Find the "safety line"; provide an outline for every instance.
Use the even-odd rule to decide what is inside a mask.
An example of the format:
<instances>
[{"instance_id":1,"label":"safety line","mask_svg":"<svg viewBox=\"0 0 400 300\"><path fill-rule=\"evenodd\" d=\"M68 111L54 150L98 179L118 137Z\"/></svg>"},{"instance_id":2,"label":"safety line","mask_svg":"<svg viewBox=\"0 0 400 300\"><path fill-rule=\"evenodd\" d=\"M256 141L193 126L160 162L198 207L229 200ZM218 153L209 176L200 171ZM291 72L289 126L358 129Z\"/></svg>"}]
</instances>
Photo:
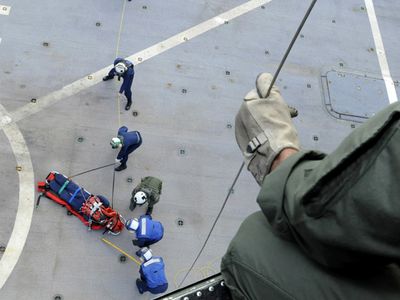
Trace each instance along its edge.
<instances>
[{"instance_id":1,"label":"safety line","mask_svg":"<svg viewBox=\"0 0 400 300\"><path fill-rule=\"evenodd\" d=\"M101 240L115 249L126 256L133 261L138 265L140 266L141 264L141 262L136 259L117 246L111 242L104 238L101 239Z\"/></svg>"},{"instance_id":2,"label":"safety line","mask_svg":"<svg viewBox=\"0 0 400 300\"><path fill-rule=\"evenodd\" d=\"M195 259L179 285L178 288L181 286L186 279L189 274L192 270L198 259L201 255L213 231L218 220L222 213L229 198L232 193L232 191L240 175L245 164L242 161L242 163L228 192L220 210L209 232L203 245Z\"/></svg>"},{"instance_id":3,"label":"safety line","mask_svg":"<svg viewBox=\"0 0 400 300\"><path fill-rule=\"evenodd\" d=\"M269 88L265 97L267 99L275 82L292 48L305 23L309 16L317 0L313 0L309 7L300 24L285 53L276 71L272 80Z\"/></svg>"},{"instance_id":4,"label":"safety line","mask_svg":"<svg viewBox=\"0 0 400 300\"><path fill-rule=\"evenodd\" d=\"M113 175L112 188L111 203L111 208L114 208L113 202L114 196L115 178L115 174L116 172L114 167L113 171Z\"/></svg>"},{"instance_id":5,"label":"safety line","mask_svg":"<svg viewBox=\"0 0 400 300\"><path fill-rule=\"evenodd\" d=\"M220 216L221 215L229 197L236 183L238 178L242 171L245 164L244 161L240 167L238 172L231 186L220 210L211 228L203 245L191 266L181 282L178 287L180 287L186 279L189 274L193 268L203 251ZM283 65L291 50L301 30L312 10L317 0L313 0L303 18L293 38L290 43L288 48L285 53L273 77L274 78L271 82L267 94L267 98L273 86L273 85L281 70Z\"/></svg>"},{"instance_id":6,"label":"safety line","mask_svg":"<svg viewBox=\"0 0 400 300\"><path fill-rule=\"evenodd\" d=\"M119 53L119 51L121 36L123 28L123 24L127 1L123 1L123 6L121 14L119 29L118 33L117 40L116 50L115 57L118 57ZM118 128L122 127L121 126L121 122L120 99L120 95L119 92L116 96L118 120Z\"/></svg>"},{"instance_id":7,"label":"safety line","mask_svg":"<svg viewBox=\"0 0 400 300\"><path fill-rule=\"evenodd\" d=\"M389 67L385 52L384 46L375 11L373 1L371 0L365 0L365 4L373 36L376 51L380 67L383 80L384 80L389 101L391 103L398 101L398 99L393 79L392 78Z\"/></svg>"},{"instance_id":8,"label":"safety line","mask_svg":"<svg viewBox=\"0 0 400 300\"><path fill-rule=\"evenodd\" d=\"M75 177L94 171L104 168L115 165L115 163L111 163L113 164L109 164L99 167L85 171L69 176L67 177L70 179L74 177Z\"/></svg>"}]
</instances>

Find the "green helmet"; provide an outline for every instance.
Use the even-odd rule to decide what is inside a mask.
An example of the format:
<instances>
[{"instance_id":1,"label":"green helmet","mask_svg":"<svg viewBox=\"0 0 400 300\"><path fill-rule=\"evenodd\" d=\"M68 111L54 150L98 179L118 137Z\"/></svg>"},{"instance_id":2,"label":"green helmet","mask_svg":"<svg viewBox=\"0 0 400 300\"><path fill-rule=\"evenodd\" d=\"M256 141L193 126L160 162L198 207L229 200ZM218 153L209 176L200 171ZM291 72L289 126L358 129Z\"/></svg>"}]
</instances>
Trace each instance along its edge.
<instances>
[{"instance_id":1,"label":"green helmet","mask_svg":"<svg viewBox=\"0 0 400 300\"><path fill-rule=\"evenodd\" d=\"M111 140L110 144L113 149L114 149L118 148L122 146L122 140L118 137L113 137Z\"/></svg>"}]
</instances>

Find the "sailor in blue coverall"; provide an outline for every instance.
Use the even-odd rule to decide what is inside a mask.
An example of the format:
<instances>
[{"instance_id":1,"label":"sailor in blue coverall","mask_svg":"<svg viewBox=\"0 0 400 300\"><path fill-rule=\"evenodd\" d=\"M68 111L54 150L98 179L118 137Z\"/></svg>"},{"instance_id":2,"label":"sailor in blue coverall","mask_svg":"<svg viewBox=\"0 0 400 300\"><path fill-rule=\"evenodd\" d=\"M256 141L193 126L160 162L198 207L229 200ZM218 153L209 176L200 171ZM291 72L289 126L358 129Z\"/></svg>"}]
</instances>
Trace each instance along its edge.
<instances>
[{"instance_id":1,"label":"sailor in blue coverall","mask_svg":"<svg viewBox=\"0 0 400 300\"><path fill-rule=\"evenodd\" d=\"M114 62L114 66L109 72L107 76L103 77L103 82L114 78L114 76L118 76L118 81L122 76L123 82L120 88L119 92L120 94L124 93L127 99L127 103L124 110L129 110L132 104L132 93L131 88L133 81L135 72L134 71L134 66L132 62L121 58L116 58Z\"/></svg>"},{"instance_id":2,"label":"sailor in blue coverall","mask_svg":"<svg viewBox=\"0 0 400 300\"><path fill-rule=\"evenodd\" d=\"M125 225L126 229L131 232L136 232L136 240L132 240L132 242L135 246L142 247L147 247L161 240L163 236L164 230L163 225L158 221L152 220L152 217L149 215L141 215L138 220L136 218L128 220Z\"/></svg>"},{"instance_id":3,"label":"sailor in blue coverall","mask_svg":"<svg viewBox=\"0 0 400 300\"><path fill-rule=\"evenodd\" d=\"M118 136L113 138L110 143L113 149L122 148L118 154L116 162L121 164L117 168L116 166L115 171L120 171L126 169L127 167L126 163L128 159L129 154L136 150L142 143L142 137L138 131L132 131L128 132L128 128L125 126L121 126L118 131Z\"/></svg>"},{"instance_id":4,"label":"sailor in blue coverall","mask_svg":"<svg viewBox=\"0 0 400 300\"><path fill-rule=\"evenodd\" d=\"M168 288L168 283L165 274L165 266L162 258L153 256L151 250L147 248L142 248L139 256L145 261L141 264L139 272L141 278L136 280L136 284L140 294L142 294L147 291L154 294L164 293Z\"/></svg>"}]
</instances>

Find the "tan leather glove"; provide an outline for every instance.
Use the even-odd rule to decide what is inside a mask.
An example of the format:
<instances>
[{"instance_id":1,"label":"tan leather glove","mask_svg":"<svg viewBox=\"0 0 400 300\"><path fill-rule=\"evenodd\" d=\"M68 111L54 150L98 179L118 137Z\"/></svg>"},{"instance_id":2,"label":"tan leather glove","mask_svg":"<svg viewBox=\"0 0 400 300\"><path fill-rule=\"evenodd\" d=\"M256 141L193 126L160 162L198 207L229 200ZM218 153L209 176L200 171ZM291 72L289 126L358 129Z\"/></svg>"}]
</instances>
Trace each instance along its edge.
<instances>
[{"instance_id":1,"label":"tan leather glove","mask_svg":"<svg viewBox=\"0 0 400 300\"><path fill-rule=\"evenodd\" d=\"M274 85L268 98L264 98L272 80L272 75L268 73L262 73L257 76L256 83L256 88L249 92L245 97L235 121L235 134L238 145L244 156L245 163L259 185L261 185L265 176L270 172L272 164L275 159L283 149L288 148L299 150L299 143L296 130L293 125L291 118L297 115L297 111L293 108L289 108L281 96L278 88Z\"/></svg>"}]
</instances>

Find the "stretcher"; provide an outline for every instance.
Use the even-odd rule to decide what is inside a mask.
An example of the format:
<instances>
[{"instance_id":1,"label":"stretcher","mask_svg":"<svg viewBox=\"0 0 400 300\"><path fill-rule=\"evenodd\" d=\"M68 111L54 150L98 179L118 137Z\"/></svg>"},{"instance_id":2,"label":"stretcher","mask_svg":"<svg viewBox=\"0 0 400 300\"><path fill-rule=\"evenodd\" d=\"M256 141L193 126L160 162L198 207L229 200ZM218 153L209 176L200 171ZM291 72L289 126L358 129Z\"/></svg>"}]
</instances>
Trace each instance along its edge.
<instances>
[{"instance_id":1,"label":"stretcher","mask_svg":"<svg viewBox=\"0 0 400 300\"><path fill-rule=\"evenodd\" d=\"M45 181L38 182L38 186L39 196L37 202L37 206L39 205L41 196L44 196L65 207L69 213L75 216L90 230L103 230L115 235L119 234L124 229L123 217L111 207L109 201L104 196L92 194L82 187L79 186L67 177L55 171L53 171L48 174Z\"/></svg>"}]
</instances>

